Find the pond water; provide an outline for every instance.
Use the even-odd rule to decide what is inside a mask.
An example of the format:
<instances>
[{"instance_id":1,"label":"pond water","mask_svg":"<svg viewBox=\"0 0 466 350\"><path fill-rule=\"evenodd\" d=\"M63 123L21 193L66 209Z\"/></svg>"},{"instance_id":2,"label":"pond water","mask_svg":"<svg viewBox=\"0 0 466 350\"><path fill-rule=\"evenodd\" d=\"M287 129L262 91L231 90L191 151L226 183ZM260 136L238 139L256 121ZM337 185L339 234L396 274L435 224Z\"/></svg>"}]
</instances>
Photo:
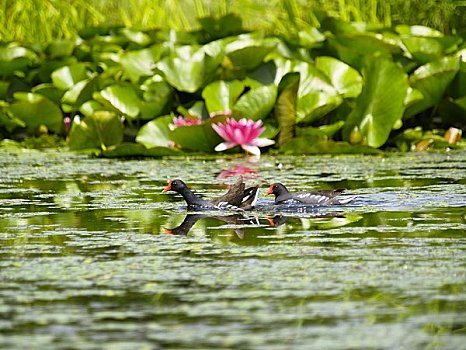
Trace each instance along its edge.
<instances>
[{"instance_id":1,"label":"pond water","mask_svg":"<svg viewBox=\"0 0 466 350\"><path fill-rule=\"evenodd\" d=\"M0 159L0 347L7 349L170 349L197 348L272 349L466 349L466 155L463 151L440 154L389 154L382 157L367 156L263 157L258 161L213 158L116 160L96 159L65 152L2 150ZM239 166L248 167L247 184L261 184L261 197L256 211L245 215L217 212L187 213L180 195L162 192L167 176L182 178L192 188L208 197L224 192L227 184L235 181L225 171ZM298 212L274 208L271 198L264 196L269 183L280 180L293 190L343 188L358 198L351 205L305 209Z\"/></svg>"}]
</instances>

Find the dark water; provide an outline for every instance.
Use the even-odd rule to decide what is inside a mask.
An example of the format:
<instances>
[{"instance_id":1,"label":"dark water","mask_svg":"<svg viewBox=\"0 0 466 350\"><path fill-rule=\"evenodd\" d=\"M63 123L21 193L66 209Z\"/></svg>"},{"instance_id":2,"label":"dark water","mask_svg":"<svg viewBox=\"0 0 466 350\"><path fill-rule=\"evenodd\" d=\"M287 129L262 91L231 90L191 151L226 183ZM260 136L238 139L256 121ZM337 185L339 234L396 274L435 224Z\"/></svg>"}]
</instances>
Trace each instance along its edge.
<instances>
[{"instance_id":1,"label":"dark water","mask_svg":"<svg viewBox=\"0 0 466 350\"><path fill-rule=\"evenodd\" d=\"M6 349L163 349L203 348L256 349L466 349L466 153L388 155L384 157L327 157L263 158L259 161L210 159L122 160L92 159L68 153L2 150L0 159L0 347ZM249 183L261 184L260 210L245 216L216 212L187 214L180 197L172 193L161 193L167 176L183 178L190 186L208 197L221 193L235 178L219 179L219 172L239 165L251 168ZM348 193L359 196L353 204L342 207L311 208L304 211L278 210L270 205L271 199L263 196L271 181L281 181L294 190L348 187Z\"/></svg>"}]
</instances>

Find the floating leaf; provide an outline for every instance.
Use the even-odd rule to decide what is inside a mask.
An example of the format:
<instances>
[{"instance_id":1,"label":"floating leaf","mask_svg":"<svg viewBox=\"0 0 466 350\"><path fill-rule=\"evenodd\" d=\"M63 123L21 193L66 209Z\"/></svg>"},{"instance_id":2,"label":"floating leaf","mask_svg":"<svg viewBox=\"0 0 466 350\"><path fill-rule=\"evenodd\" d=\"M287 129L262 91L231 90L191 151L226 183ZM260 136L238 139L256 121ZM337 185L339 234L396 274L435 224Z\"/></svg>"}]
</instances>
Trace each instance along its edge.
<instances>
[{"instance_id":1,"label":"floating leaf","mask_svg":"<svg viewBox=\"0 0 466 350\"><path fill-rule=\"evenodd\" d=\"M202 97L204 98L206 105L207 109L209 113L223 111L231 111L236 101L243 91L244 89L244 85L241 81L235 80L226 82L228 81L219 80L212 83L205 87L202 93Z\"/></svg>"},{"instance_id":2,"label":"floating leaf","mask_svg":"<svg viewBox=\"0 0 466 350\"><path fill-rule=\"evenodd\" d=\"M123 125L120 117L114 113L103 111L101 112L96 112L93 116L86 117L81 121L78 116L73 121L68 140L68 142L70 149L75 150L96 149L105 151L112 146L118 145L123 139Z\"/></svg>"},{"instance_id":3,"label":"floating leaf","mask_svg":"<svg viewBox=\"0 0 466 350\"><path fill-rule=\"evenodd\" d=\"M45 96L34 93L18 92L14 94L16 101L10 105L8 109L12 116L21 120L25 123L28 128L35 129L41 125L45 125L53 132L58 133L62 130L63 118L62 113L59 107Z\"/></svg>"},{"instance_id":4,"label":"floating leaf","mask_svg":"<svg viewBox=\"0 0 466 350\"><path fill-rule=\"evenodd\" d=\"M250 90L240 97L234 106L233 111L235 117L251 119L255 121L257 120L266 118L272 111L277 98L277 86L273 84L262 86Z\"/></svg>"},{"instance_id":5,"label":"floating leaf","mask_svg":"<svg viewBox=\"0 0 466 350\"><path fill-rule=\"evenodd\" d=\"M169 125L172 121L173 117L169 116L160 117L149 122L142 126L138 133L136 137L136 142L143 144L146 148L159 147L168 147L170 142L169 134L170 132Z\"/></svg>"},{"instance_id":6,"label":"floating leaf","mask_svg":"<svg viewBox=\"0 0 466 350\"><path fill-rule=\"evenodd\" d=\"M383 57L376 59L368 59L365 67L363 71L364 81L364 86L362 92L357 98L355 107L349 115L343 130L343 135L345 140L349 140L352 132L356 128L361 132L364 144L377 148L381 146L386 142L391 131L397 121L402 117L404 110L404 102L408 89L408 85L406 73L397 65L392 61Z\"/></svg>"}]
</instances>

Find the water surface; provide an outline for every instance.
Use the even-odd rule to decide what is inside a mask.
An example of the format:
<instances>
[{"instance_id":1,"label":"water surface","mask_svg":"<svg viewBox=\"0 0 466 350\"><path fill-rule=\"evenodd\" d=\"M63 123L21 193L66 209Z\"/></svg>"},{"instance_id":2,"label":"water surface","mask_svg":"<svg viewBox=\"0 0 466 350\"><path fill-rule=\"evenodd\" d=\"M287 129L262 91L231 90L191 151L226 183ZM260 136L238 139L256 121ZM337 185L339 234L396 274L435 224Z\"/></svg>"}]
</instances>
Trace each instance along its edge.
<instances>
[{"instance_id":1,"label":"water surface","mask_svg":"<svg viewBox=\"0 0 466 350\"><path fill-rule=\"evenodd\" d=\"M114 160L90 158L72 153L2 150L0 161L0 347L7 349L102 349L165 349L202 348L271 349L466 349L466 154L459 152L440 154L394 154L381 157L263 157L258 163L242 159L223 160L214 158ZM226 170L237 166L250 167L247 184L261 184L261 198L256 212L243 215L216 212L187 213L181 198L173 193L161 193L168 176L179 177L207 197L222 193L235 178L223 178ZM265 194L268 184L279 180L294 190L344 188L359 198L350 205L342 207L308 208L298 211L276 208Z\"/></svg>"}]
</instances>

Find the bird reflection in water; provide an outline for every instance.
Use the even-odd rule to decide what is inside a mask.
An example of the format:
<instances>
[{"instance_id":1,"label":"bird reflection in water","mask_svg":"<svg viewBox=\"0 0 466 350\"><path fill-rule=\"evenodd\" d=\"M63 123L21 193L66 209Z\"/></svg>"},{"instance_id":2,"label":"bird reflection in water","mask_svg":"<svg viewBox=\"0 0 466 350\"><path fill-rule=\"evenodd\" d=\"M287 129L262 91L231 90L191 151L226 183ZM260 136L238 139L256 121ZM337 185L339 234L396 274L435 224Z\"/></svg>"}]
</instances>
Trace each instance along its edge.
<instances>
[{"instance_id":1,"label":"bird reflection in water","mask_svg":"<svg viewBox=\"0 0 466 350\"><path fill-rule=\"evenodd\" d=\"M255 217L242 214L236 214L220 216L216 215L211 215L204 213L187 213L182 223L178 226L174 228L163 228L164 232L168 234L177 235L187 235L193 226L200 220L206 218L213 218L218 220L226 224L231 226L239 239L244 239L244 231L246 227L256 226L260 226L259 220Z\"/></svg>"}]
</instances>

